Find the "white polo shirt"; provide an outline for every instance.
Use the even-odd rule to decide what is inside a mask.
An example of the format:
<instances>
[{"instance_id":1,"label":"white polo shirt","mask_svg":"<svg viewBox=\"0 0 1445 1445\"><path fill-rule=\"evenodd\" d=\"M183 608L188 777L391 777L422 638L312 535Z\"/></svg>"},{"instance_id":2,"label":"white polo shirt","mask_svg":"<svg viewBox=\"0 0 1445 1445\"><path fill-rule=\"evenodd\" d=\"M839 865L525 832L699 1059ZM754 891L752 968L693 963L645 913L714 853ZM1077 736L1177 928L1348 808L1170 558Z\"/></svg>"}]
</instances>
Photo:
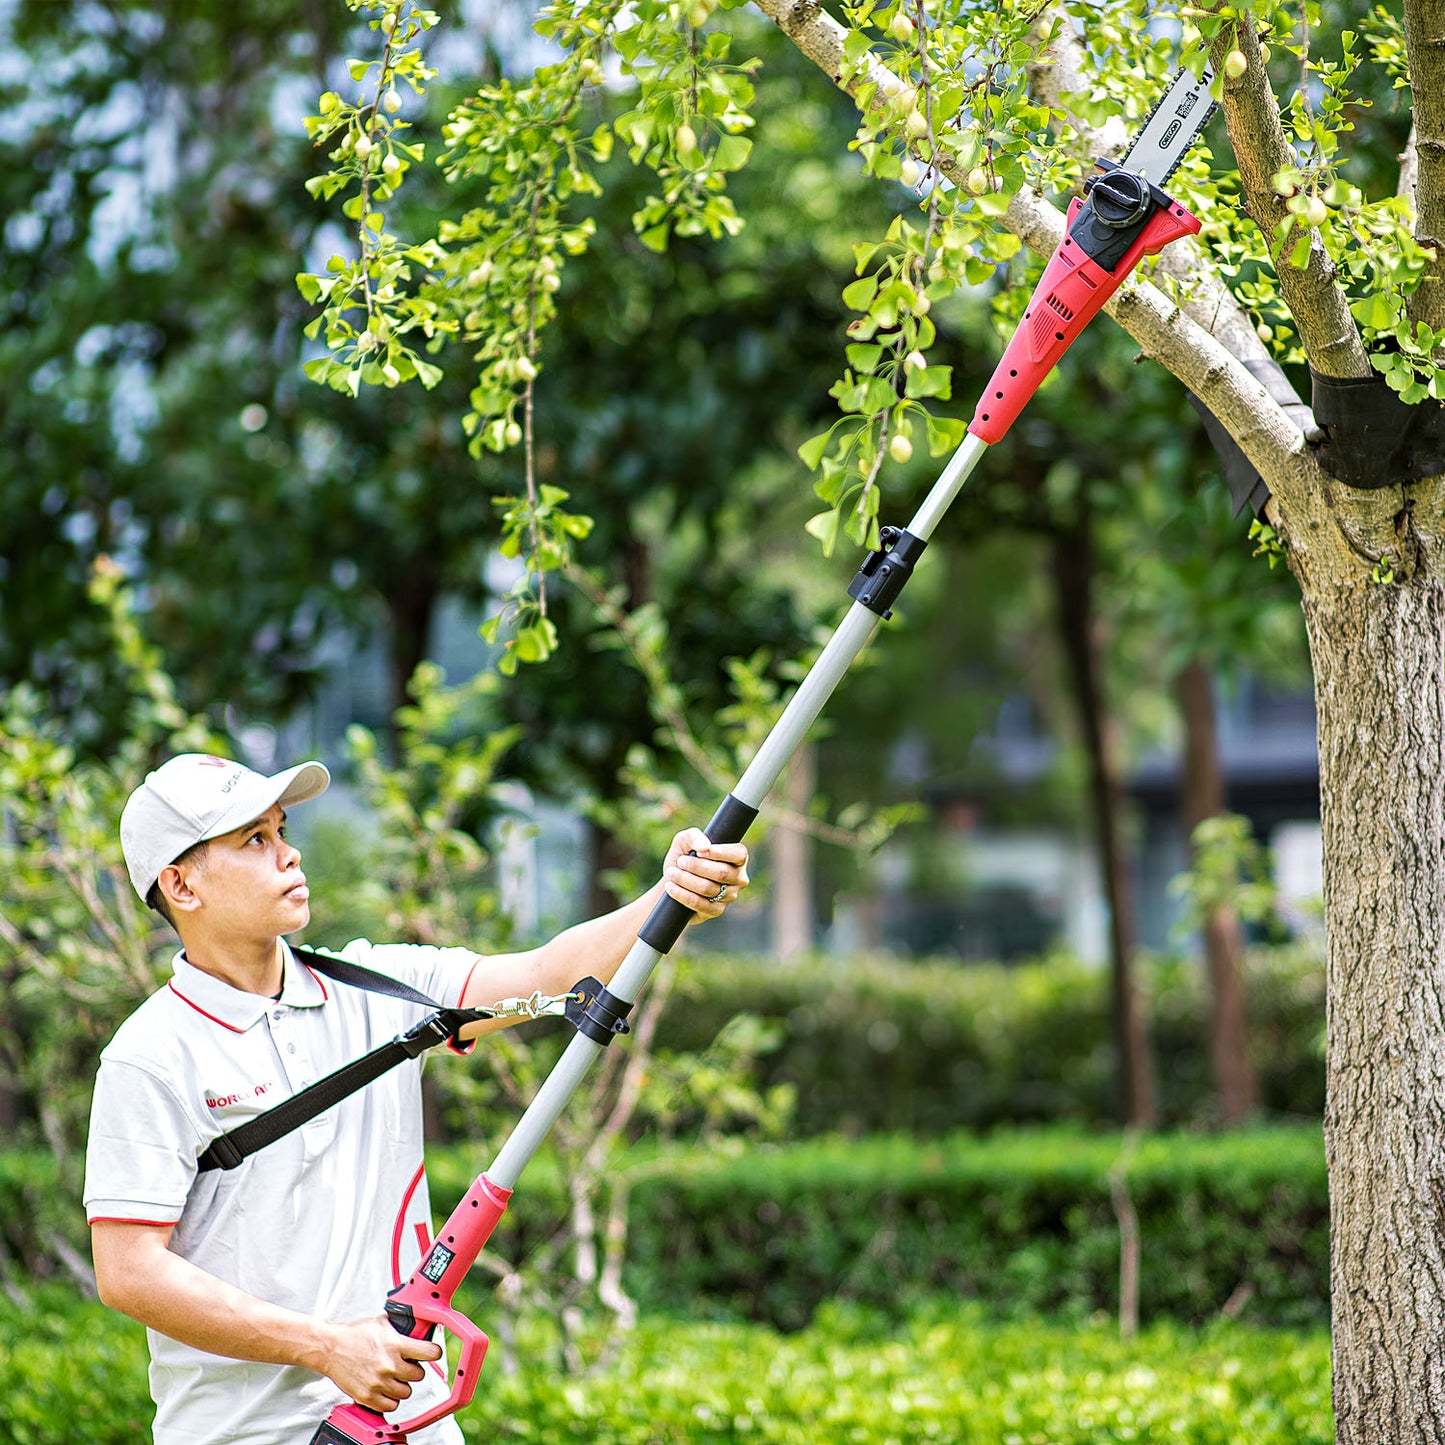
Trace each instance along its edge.
<instances>
[{"instance_id":1,"label":"white polo shirt","mask_svg":"<svg viewBox=\"0 0 1445 1445\"><path fill-rule=\"evenodd\" d=\"M420 1006L337 983L303 966L285 949L283 992L274 1000L238 990L176 957L173 977L126 1020L101 1055L90 1122L84 1200L88 1218L173 1225L169 1248L205 1271L271 1303L338 1322L379 1314L388 1291L410 1275L428 1246L431 1217L423 1159L421 1059L407 1061L233 1170L196 1171L196 1159L212 1139L396 1036L429 1012ZM343 1394L331 1381L304 1369L231 1360L189 1347L148 1329L156 1445L303 1445ZM470 950L353 942L339 956L401 980L443 1004L458 1004L477 958ZM434 1365L392 1419L411 1418L450 1389ZM461 1445L460 1428L449 1418L411 1438L419 1445Z\"/></svg>"}]
</instances>

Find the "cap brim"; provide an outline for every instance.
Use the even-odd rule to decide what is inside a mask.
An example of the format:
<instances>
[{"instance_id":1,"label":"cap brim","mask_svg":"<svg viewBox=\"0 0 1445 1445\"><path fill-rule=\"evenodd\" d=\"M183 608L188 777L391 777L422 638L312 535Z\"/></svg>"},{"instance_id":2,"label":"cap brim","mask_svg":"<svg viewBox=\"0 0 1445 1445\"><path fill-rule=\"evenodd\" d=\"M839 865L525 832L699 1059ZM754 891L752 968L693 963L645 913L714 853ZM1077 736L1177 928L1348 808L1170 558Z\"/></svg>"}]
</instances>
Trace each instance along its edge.
<instances>
[{"instance_id":1,"label":"cap brim","mask_svg":"<svg viewBox=\"0 0 1445 1445\"><path fill-rule=\"evenodd\" d=\"M320 762L308 761L268 777L260 777L257 783L240 791L230 807L216 820L200 841L208 841L240 828L259 818L275 805L289 806L313 799L326 790L330 782L329 770Z\"/></svg>"},{"instance_id":2,"label":"cap brim","mask_svg":"<svg viewBox=\"0 0 1445 1445\"><path fill-rule=\"evenodd\" d=\"M284 783L283 790L276 799L283 807L311 800L326 790L331 780L329 771L321 762L307 761L274 776L270 781Z\"/></svg>"}]
</instances>

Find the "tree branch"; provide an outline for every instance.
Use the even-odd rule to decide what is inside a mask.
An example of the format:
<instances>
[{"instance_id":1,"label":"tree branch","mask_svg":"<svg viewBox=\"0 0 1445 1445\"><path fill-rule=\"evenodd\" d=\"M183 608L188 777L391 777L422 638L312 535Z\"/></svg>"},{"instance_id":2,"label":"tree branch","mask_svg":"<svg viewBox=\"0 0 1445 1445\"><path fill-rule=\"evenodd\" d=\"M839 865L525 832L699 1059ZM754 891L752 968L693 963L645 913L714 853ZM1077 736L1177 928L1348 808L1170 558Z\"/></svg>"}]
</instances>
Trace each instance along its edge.
<instances>
[{"instance_id":1,"label":"tree branch","mask_svg":"<svg viewBox=\"0 0 1445 1445\"><path fill-rule=\"evenodd\" d=\"M1260 230L1280 284L1281 294L1292 316L1311 366L1322 375L1338 378L1371 376L1372 369L1343 291L1337 282L1334 265L1317 231L1311 229L1308 261L1299 269L1289 262L1302 221L1291 213L1273 185L1276 174L1296 159L1285 139L1277 101L1266 72L1258 34L1250 17L1244 16L1214 42L1212 58L1217 72L1223 75L1225 56L1235 47L1245 56L1246 68L1238 78L1223 77L1223 107L1230 138L1236 154L1247 211ZM1287 221L1295 223L1281 236L1278 228Z\"/></svg>"},{"instance_id":2,"label":"tree branch","mask_svg":"<svg viewBox=\"0 0 1445 1445\"><path fill-rule=\"evenodd\" d=\"M1203 322L1195 318L1203 303L1198 293L1178 304L1147 281L1135 278L1125 283L1103 308L1139 343L1145 354L1164 366L1198 396L1233 436L1275 496L1302 501L1318 472L1306 450L1304 434L1210 328L1227 307L1220 293L1210 298ZM881 94L891 95L903 84L880 61L846 82L843 78L843 28L813 0L756 0L757 4L799 50L851 96L862 84L873 83ZM1050 256L1064 237L1064 217L1049 201L1025 187L1011 201L1002 224L1035 252ZM937 166L959 186L967 181L948 156L939 156Z\"/></svg>"},{"instance_id":3,"label":"tree branch","mask_svg":"<svg viewBox=\"0 0 1445 1445\"><path fill-rule=\"evenodd\" d=\"M1435 250L1435 259L1428 264L1418 289L1411 295L1407 312L1412 322L1423 321L1433 329L1445 328L1445 4L1440 0L1405 0L1403 18L1413 103L1410 153L1414 159L1415 238L1421 245Z\"/></svg>"},{"instance_id":4,"label":"tree branch","mask_svg":"<svg viewBox=\"0 0 1445 1445\"><path fill-rule=\"evenodd\" d=\"M1255 324L1213 267L1209 266L1197 240L1187 237L1168 246L1155 263L1156 273L1168 276L1179 288L1180 303L1189 315L1239 360L1258 368L1275 365L1270 349L1260 340ZM1130 141L1129 125L1121 115L1113 116L1096 128L1070 110L1066 96L1085 90L1091 62L1079 34L1063 4L1054 4L1047 13L1053 20L1053 33L1038 62L1029 64L1030 90L1037 101L1066 113L1081 142L1077 152L1083 157L1117 159Z\"/></svg>"},{"instance_id":5,"label":"tree branch","mask_svg":"<svg viewBox=\"0 0 1445 1445\"><path fill-rule=\"evenodd\" d=\"M1235 439L1274 495L1270 515L1287 547L1291 567L1305 582L1312 574L1336 584L1340 576L1367 570L1351 538L1394 535L1401 503L1397 490L1355 491L1332 484L1323 475L1300 428L1219 338L1208 292L1198 276L1187 275L1177 304L1140 275L1126 281L1104 309L1146 352L1194 392ZM1293 312L1313 340L1312 361L1325 375L1368 375L1371 369L1332 273L1306 270L1289 276L1301 298ZM903 83L878 60L844 82L842 41L846 32L812 0L754 0L758 6L808 58L849 94L870 83L883 98L894 95ZM1026 189L1013 198L1002 223L1034 251L1050 256L1063 236L1064 217L1042 197ZM1226 115L1234 114L1230 132L1239 155L1249 155L1253 137L1239 93L1226 89ZM1265 189L1268 208L1279 202L1270 185L1274 173L1254 154L1254 174ZM1279 130L1279 114L1272 93L1254 97ZM957 186L966 180L947 156L936 162ZM1252 40L1254 63L1246 72L1252 79L1263 74L1256 39ZM1226 314L1231 306L1221 290L1214 293L1218 315ZM1327 319L1333 313L1340 324L1332 339ZM1201 258L1200 272L1215 270Z\"/></svg>"},{"instance_id":6,"label":"tree branch","mask_svg":"<svg viewBox=\"0 0 1445 1445\"><path fill-rule=\"evenodd\" d=\"M1052 23L1052 34L1034 61L1026 65L1030 92L1038 102L1067 115L1081 142L1073 149L1080 159L1092 160L1100 157L1117 160L1130 140L1129 124L1122 114L1111 115L1102 126L1091 126L1076 115L1064 97L1087 90L1093 66L1065 6L1056 2L1044 13Z\"/></svg>"}]
</instances>

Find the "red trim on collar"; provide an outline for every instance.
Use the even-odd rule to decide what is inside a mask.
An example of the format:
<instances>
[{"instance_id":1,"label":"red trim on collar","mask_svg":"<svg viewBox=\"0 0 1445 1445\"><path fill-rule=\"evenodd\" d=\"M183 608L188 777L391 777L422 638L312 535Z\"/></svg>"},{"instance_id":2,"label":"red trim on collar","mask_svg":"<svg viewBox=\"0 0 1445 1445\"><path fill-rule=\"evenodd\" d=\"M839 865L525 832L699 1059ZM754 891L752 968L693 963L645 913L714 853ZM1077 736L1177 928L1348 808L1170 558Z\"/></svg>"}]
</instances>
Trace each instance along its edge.
<instances>
[{"instance_id":1,"label":"red trim on collar","mask_svg":"<svg viewBox=\"0 0 1445 1445\"><path fill-rule=\"evenodd\" d=\"M184 1002L208 1019L231 1031L239 1034L245 1033L246 1029L230 1024L208 1012L183 994L175 985L173 978L167 986Z\"/></svg>"},{"instance_id":2,"label":"red trim on collar","mask_svg":"<svg viewBox=\"0 0 1445 1445\"><path fill-rule=\"evenodd\" d=\"M302 963L302 965L317 983L323 993L323 1002L329 1002L329 995L323 977L309 965ZM300 962L300 960L295 960L295 956L293 952L292 956L293 960Z\"/></svg>"}]
</instances>

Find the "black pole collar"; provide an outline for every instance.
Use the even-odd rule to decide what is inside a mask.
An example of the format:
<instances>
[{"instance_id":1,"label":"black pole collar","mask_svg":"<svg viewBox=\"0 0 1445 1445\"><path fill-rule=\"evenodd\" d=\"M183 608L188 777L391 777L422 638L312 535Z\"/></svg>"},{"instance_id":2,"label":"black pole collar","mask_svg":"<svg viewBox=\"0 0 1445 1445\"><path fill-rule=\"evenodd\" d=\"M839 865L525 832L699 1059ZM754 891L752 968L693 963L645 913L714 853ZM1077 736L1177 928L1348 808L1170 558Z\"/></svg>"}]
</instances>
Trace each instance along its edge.
<instances>
[{"instance_id":1,"label":"black pole collar","mask_svg":"<svg viewBox=\"0 0 1445 1445\"><path fill-rule=\"evenodd\" d=\"M631 1031L626 1016L633 1007L633 1003L610 993L597 978L589 976L574 985L571 992L574 997L566 1006L565 1016L580 1033L601 1046L609 1045L615 1035Z\"/></svg>"}]
</instances>

